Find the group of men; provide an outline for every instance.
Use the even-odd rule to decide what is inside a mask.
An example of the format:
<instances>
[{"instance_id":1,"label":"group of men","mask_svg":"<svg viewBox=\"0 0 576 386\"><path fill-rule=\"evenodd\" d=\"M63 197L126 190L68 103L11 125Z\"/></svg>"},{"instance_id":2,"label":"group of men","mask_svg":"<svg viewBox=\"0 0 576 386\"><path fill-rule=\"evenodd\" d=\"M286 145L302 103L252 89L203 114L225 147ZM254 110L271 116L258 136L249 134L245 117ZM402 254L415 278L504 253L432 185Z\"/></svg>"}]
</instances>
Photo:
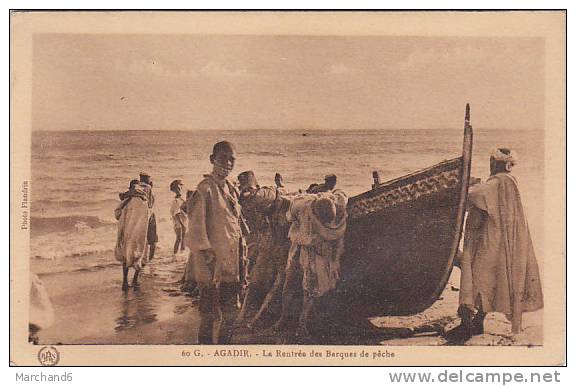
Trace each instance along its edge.
<instances>
[{"instance_id":1,"label":"group of men","mask_svg":"<svg viewBox=\"0 0 576 386\"><path fill-rule=\"evenodd\" d=\"M234 167L236 154L235 148L231 143L224 141L214 145L210 159L213 169L210 174L206 174L186 203L188 226L184 241L190 250L187 271L197 285L199 297L200 324L197 341L202 344L223 344L230 343L234 328L262 326L274 323L274 327L300 332L305 331L310 320L309 309L314 299L335 286L338 275L337 261L339 260L346 221L346 197L342 192L325 190L322 194L313 194L290 197L279 174L275 176L276 187L260 187L252 170L238 174L239 190L230 182L229 177ZM321 233L322 228L331 228L338 227L338 234ZM326 267L331 274L326 277ZM239 299L242 305L238 310Z\"/></svg>"},{"instance_id":2,"label":"group of men","mask_svg":"<svg viewBox=\"0 0 576 386\"><path fill-rule=\"evenodd\" d=\"M252 328L265 326L299 333L306 332L314 299L335 287L339 272L339 259L343 249L343 239L346 223L346 195L335 189L336 179L334 175L327 176L324 184L312 184L308 194L291 195L285 188L280 173L275 176L275 187L260 187L252 170L238 174L239 187L234 186L229 177L234 167L236 154L234 146L230 142L224 141L214 145L210 159L212 172L203 176L195 191L189 191L185 200L182 196L183 185L181 180L174 180L169 187L175 195L170 210L176 236L174 254L188 247L190 252L184 277L189 288L194 286L199 298L200 325L197 340L200 344L229 343L236 327ZM119 221L116 257L123 265L123 289L128 290L128 269L132 267L135 271L132 286L138 287L138 277L143 265L153 257L157 238L153 211L154 201L151 177L146 173L141 173L139 180L133 180L128 191L120 194L121 202L114 213Z\"/></svg>"},{"instance_id":3,"label":"group of men","mask_svg":"<svg viewBox=\"0 0 576 386\"><path fill-rule=\"evenodd\" d=\"M305 194L291 194L285 190L280 174L275 175L276 187L260 187L252 170L238 174L239 190L229 179L236 160L236 149L229 141L215 143L210 158L213 172L204 175L196 190L183 199L181 180L174 180L170 187L176 196L171 210L176 236L174 254L187 246L190 252L185 275L195 283L199 297L200 325L197 338L200 344L230 344L234 328L245 327L251 329L268 327L275 331L291 331L306 336L316 300L335 287L340 275L340 258L343 252L347 218L345 194L335 188L337 176L327 175L324 184L312 184ZM483 333L483 323L486 312L502 312L510 318L514 334L520 331L523 312L542 308L542 295L538 269L516 181L509 172L516 162L515 154L508 149L496 149L490 156L491 177L485 183L471 188L463 254L459 313L462 324L447 334L449 340L462 343L474 335ZM127 258L132 250L140 248L147 240L134 241L130 230L150 224L150 211L154 202L149 177L141 176L121 205L119 219L120 223L131 213L138 219L137 224L124 228L118 242L124 268L124 282L126 286L127 267L135 267L135 283L141 266L140 260Z\"/></svg>"}]
</instances>

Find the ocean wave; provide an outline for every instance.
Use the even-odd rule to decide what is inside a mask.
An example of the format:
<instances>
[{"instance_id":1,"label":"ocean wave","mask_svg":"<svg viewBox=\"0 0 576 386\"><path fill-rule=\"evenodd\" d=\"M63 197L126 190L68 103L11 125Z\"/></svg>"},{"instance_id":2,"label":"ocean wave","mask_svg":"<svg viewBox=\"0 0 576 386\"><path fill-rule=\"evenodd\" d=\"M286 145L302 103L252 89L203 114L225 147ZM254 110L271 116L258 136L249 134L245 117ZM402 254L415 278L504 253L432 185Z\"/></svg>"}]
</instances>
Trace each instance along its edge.
<instances>
[{"instance_id":1,"label":"ocean wave","mask_svg":"<svg viewBox=\"0 0 576 386\"><path fill-rule=\"evenodd\" d=\"M79 258L89 256L114 252L114 248L110 247L108 248L99 248L81 250L83 249L60 249L59 252L51 255L33 254L31 257L38 260L53 260L63 258Z\"/></svg>"},{"instance_id":2,"label":"ocean wave","mask_svg":"<svg viewBox=\"0 0 576 386\"><path fill-rule=\"evenodd\" d=\"M96 264L90 266L70 268L60 267L60 269L56 269L42 272L38 275L42 276L40 277L45 276L66 273L94 272L106 269L121 266L121 263L117 261L111 261L113 262Z\"/></svg>"},{"instance_id":3,"label":"ocean wave","mask_svg":"<svg viewBox=\"0 0 576 386\"><path fill-rule=\"evenodd\" d=\"M287 155L279 151L248 151L243 153L244 154L262 156L281 157L287 157Z\"/></svg>"},{"instance_id":4,"label":"ocean wave","mask_svg":"<svg viewBox=\"0 0 576 386\"><path fill-rule=\"evenodd\" d=\"M79 154L75 154L73 157L69 157L68 160L81 161L97 161L116 160L119 158L116 154L108 152L84 152Z\"/></svg>"},{"instance_id":5,"label":"ocean wave","mask_svg":"<svg viewBox=\"0 0 576 386\"><path fill-rule=\"evenodd\" d=\"M105 184L108 182L115 182L123 178L122 176L98 176L93 174L87 175L73 175L69 173L63 173L60 171L48 169L50 170L33 170L33 183L39 184L41 183L50 182L52 186L56 180L59 183L71 183L77 185L84 182L91 182L97 180L101 184ZM88 170L85 168L81 170Z\"/></svg>"},{"instance_id":6,"label":"ocean wave","mask_svg":"<svg viewBox=\"0 0 576 386\"><path fill-rule=\"evenodd\" d=\"M76 200L61 200L47 199L33 200L32 203L33 207L46 208L79 208L95 206L102 207L110 207L113 209L120 201L115 199L109 198L105 198L100 200L87 201L86 199Z\"/></svg>"},{"instance_id":7,"label":"ocean wave","mask_svg":"<svg viewBox=\"0 0 576 386\"><path fill-rule=\"evenodd\" d=\"M70 161L96 161L117 160L122 158L117 155L113 153L101 152L84 152L73 154L64 154L56 151L55 153L50 153L36 152L33 156L35 159L45 161L50 161L54 160L63 163Z\"/></svg>"},{"instance_id":8,"label":"ocean wave","mask_svg":"<svg viewBox=\"0 0 576 386\"><path fill-rule=\"evenodd\" d=\"M52 217L31 217L30 229L32 237L50 233L59 232L69 232L73 231L80 232L87 229L94 229L115 224L114 222L105 220L96 216L92 216L72 215L74 216Z\"/></svg>"}]
</instances>

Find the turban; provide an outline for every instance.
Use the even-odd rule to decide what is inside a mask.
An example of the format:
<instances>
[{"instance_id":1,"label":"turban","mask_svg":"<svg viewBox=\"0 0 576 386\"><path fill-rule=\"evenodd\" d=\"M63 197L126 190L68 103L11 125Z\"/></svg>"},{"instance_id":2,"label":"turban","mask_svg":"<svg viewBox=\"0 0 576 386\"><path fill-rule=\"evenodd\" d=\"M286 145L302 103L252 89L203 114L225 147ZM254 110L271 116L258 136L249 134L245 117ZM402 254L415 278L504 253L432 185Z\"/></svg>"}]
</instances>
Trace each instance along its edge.
<instances>
[{"instance_id":1,"label":"turban","mask_svg":"<svg viewBox=\"0 0 576 386\"><path fill-rule=\"evenodd\" d=\"M179 179L175 179L177 180L172 181L170 185L170 190L174 192L175 192L176 188L180 185L182 185L182 181Z\"/></svg>"},{"instance_id":2,"label":"turban","mask_svg":"<svg viewBox=\"0 0 576 386\"><path fill-rule=\"evenodd\" d=\"M511 168L518 162L518 158L516 152L510 149L504 148L494 148L491 152L491 158L498 162L506 163L506 170L510 171Z\"/></svg>"}]
</instances>

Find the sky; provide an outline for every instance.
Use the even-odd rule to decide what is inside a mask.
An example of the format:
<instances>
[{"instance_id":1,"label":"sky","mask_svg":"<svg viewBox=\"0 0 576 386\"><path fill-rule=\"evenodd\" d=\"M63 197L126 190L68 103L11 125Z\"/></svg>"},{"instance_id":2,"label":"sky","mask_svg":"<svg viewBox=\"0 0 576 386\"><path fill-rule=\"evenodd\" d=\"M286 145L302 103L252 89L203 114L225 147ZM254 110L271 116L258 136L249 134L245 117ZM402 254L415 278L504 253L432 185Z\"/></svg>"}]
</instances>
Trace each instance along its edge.
<instances>
[{"instance_id":1,"label":"sky","mask_svg":"<svg viewBox=\"0 0 576 386\"><path fill-rule=\"evenodd\" d=\"M473 126L477 128L512 129L542 129L544 124L544 40L536 38L349 36L159 35L76 34L37 34L33 41L32 121L34 130L139 130L346 129L401 129L462 128L465 103L471 104Z\"/></svg>"}]
</instances>

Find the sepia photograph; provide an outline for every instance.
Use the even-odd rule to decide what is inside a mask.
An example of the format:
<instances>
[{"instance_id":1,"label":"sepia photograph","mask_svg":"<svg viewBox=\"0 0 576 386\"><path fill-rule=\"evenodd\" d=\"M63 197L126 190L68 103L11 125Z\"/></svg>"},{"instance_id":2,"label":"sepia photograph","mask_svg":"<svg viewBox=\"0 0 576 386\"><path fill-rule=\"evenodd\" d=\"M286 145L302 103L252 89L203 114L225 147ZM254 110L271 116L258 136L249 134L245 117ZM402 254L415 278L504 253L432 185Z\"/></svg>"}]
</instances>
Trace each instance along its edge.
<instances>
[{"instance_id":1,"label":"sepia photograph","mask_svg":"<svg viewBox=\"0 0 576 386\"><path fill-rule=\"evenodd\" d=\"M565 346L566 226L565 11L487 12L57 12L11 12L11 149L10 356L13 365L265 365L556 364L563 363Z\"/></svg>"}]
</instances>

